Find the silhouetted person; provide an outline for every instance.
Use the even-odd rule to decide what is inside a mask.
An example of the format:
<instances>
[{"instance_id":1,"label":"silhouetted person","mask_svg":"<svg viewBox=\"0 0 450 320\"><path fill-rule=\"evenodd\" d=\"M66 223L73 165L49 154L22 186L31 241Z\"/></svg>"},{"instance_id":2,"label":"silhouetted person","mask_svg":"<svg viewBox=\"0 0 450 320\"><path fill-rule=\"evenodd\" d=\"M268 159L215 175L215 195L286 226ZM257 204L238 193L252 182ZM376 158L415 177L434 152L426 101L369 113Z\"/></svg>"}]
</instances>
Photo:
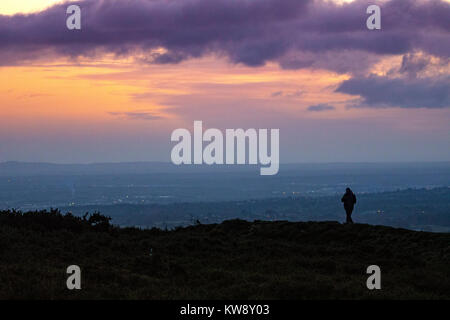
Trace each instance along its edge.
<instances>
[{"instance_id":1,"label":"silhouetted person","mask_svg":"<svg viewBox=\"0 0 450 320\"><path fill-rule=\"evenodd\" d=\"M342 196L341 202L343 202L345 211L346 211L346 223L353 223L351 216L354 208L354 204L356 203L356 197L355 195L350 188L346 188L346 192L343 197Z\"/></svg>"}]
</instances>

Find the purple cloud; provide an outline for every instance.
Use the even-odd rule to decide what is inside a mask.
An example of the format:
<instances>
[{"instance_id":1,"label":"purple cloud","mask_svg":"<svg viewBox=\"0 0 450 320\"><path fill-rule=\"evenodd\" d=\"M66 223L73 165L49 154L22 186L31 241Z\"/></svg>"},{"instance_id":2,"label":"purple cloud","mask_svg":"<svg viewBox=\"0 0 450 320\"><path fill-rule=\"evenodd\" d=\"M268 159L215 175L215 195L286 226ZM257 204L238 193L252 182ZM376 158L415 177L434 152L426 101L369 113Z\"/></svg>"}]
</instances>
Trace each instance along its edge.
<instances>
[{"instance_id":1,"label":"purple cloud","mask_svg":"<svg viewBox=\"0 0 450 320\"><path fill-rule=\"evenodd\" d=\"M273 92L271 95L271 97L278 97L283 96L283 91L275 91L277 92Z\"/></svg>"},{"instance_id":2,"label":"purple cloud","mask_svg":"<svg viewBox=\"0 0 450 320\"><path fill-rule=\"evenodd\" d=\"M152 63L177 63L186 59L212 53L228 57L232 63L242 63L249 66L259 66L269 61L279 62L283 68L323 68L341 72L354 72L366 69L384 54L402 54L418 50L440 57L450 57L450 4L441 0L422 1L410 0L393 0L381 3L382 11L382 31L370 31L365 28L366 7L375 1L361 0L343 5L339 5L324 1L300 0L185 0L170 1L155 0L88 0L79 2L82 11L82 31L67 31L65 24L67 4L57 5L41 12L29 15L0 16L0 64L8 65L60 56L75 58L82 56L89 57L112 53L118 56L142 55L148 56L142 60ZM150 50L163 47L166 53L155 53Z\"/></svg>"},{"instance_id":3,"label":"purple cloud","mask_svg":"<svg viewBox=\"0 0 450 320\"><path fill-rule=\"evenodd\" d=\"M133 120L157 120L162 119L162 117L149 112L108 112L110 115L124 117Z\"/></svg>"},{"instance_id":4,"label":"purple cloud","mask_svg":"<svg viewBox=\"0 0 450 320\"><path fill-rule=\"evenodd\" d=\"M299 97L303 95L303 91L301 90L296 90L294 91L287 92L283 91L279 91L273 92L271 93L271 97L281 97L294 98Z\"/></svg>"},{"instance_id":5,"label":"purple cloud","mask_svg":"<svg viewBox=\"0 0 450 320\"><path fill-rule=\"evenodd\" d=\"M413 108L443 108L450 107L450 76L439 77L435 78L415 78L411 79L391 78L373 75L368 77L354 78L347 80L340 84L336 91L342 93L361 96L362 100L360 104L354 105L354 107L373 107L377 108L390 107Z\"/></svg>"},{"instance_id":6,"label":"purple cloud","mask_svg":"<svg viewBox=\"0 0 450 320\"><path fill-rule=\"evenodd\" d=\"M319 104L317 105L313 105L308 107L307 110L310 111L315 112L319 112L326 111L335 110L335 107L327 104Z\"/></svg>"}]
</instances>

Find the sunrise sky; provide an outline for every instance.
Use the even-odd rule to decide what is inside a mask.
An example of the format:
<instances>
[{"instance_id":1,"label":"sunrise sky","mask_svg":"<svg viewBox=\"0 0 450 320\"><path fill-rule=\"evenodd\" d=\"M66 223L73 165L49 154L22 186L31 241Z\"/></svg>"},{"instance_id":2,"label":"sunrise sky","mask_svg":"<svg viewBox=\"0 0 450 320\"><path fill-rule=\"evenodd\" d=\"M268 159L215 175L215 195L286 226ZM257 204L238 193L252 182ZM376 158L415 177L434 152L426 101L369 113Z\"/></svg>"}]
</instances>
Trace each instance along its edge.
<instances>
[{"instance_id":1,"label":"sunrise sky","mask_svg":"<svg viewBox=\"0 0 450 320\"><path fill-rule=\"evenodd\" d=\"M450 161L450 1L392 0L388 1L234 0L99 0L73 1L82 8L82 30L66 30L66 4L52 0L2 0L0 4L0 161L38 161L68 163L135 161L170 161L170 133L177 128L192 128L193 120L202 120L205 127L226 128L280 128L280 162L429 161ZM382 30L367 31L365 8L375 2L382 7Z\"/></svg>"}]
</instances>

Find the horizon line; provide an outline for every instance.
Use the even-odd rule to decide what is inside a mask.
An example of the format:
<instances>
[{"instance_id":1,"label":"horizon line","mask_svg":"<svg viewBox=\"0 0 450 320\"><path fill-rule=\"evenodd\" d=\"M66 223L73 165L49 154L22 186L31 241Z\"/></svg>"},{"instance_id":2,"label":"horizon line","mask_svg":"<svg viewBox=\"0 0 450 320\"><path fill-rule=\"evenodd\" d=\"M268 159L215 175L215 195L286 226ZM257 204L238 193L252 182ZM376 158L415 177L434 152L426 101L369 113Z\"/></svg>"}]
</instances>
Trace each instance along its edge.
<instances>
[{"instance_id":1,"label":"horizon line","mask_svg":"<svg viewBox=\"0 0 450 320\"><path fill-rule=\"evenodd\" d=\"M38 161L28 161L10 160L5 161L0 161L0 165L7 164L36 164L59 165L99 165L122 164L166 164L171 165L175 167L179 167L179 165L175 165L169 161L154 161L150 160L146 161L131 161L91 162L60 162ZM412 160L408 161L402 160L397 161L343 161L323 162L319 161L313 162L280 162L279 165L294 165L327 164L419 164L450 163L450 160ZM219 164L207 165L209 164L186 164L182 166L209 166L207 167L219 166ZM235 164L233 164L220 164L220 166L239 166ZM245 163L247 164L239 165L240 166L257 166Z\"/></svg>"}]
</instances>

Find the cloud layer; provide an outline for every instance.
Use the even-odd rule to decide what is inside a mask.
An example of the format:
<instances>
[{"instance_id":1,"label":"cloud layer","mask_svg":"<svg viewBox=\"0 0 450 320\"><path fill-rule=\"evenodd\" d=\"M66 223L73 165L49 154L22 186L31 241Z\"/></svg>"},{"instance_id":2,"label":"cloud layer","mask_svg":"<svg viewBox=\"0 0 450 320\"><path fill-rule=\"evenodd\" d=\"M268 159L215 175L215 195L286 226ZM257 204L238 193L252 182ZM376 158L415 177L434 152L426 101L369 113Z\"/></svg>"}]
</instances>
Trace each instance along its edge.
<instances>
[{"instance_id":1,"label":"cloud layer","mask_svg":"<svg viewBox=\"0 0 450 320\"><path fill-rule=\"evenodd\" d=\"M319 112L326 111L335 110L335 107L327 104L320 104L316 105L313 105L308 107L307 109L308 111Z\"/></svg>"},{"instance_id":2,"label":"cloud layer","mask_svg":"<svg viewBox=\"0 0 450 320\"><path fill-rule=\"evenodd\" d=\"M133 120L157 120L162 119L162 117L153 113L149 112L109 112L110 115L124 117Z\"/></svg>"},{"instance_id":3,"label":"cloud layer","mask_svg":"<svg viewBox=\"0 0 450 320\"><path fill-rule=\"evenodd\" d=\"M355 106L378 107L424 108L441 108L450 107L450 76L434 78L405 79L397 78L391 78L372 75L364 78L358 77L347 80L340 84L336 91L342 93L361 96L363 101Z\"/></svg>"},{"instance_id":4,"label":"cloud layer","mask_svg":"<svg viewBox=\"0 0 450 320\"><path fill-rule=\"evenodd\" d=\"M403 54L417 50L439 57L450 57L450 4L442 1L392 0L382 4L382 31L370 31L366 29L366 7L374 1L359 0L346 5L338 5L331 2L304 0L192 0L175 1L154 0L88 0L79 2L82 11L82 31L70 31L66 29L66 5L57 5L39 13L30 15L0 16L0 63L5 65L18 64L39 59L48 59L55 56L73 57L93 57L110 53L120 56L139 56L140 61L150 63L177 63L186 59L212 53L227 57L232 63L242 63L249 66L259 66L269 61L278 62L283 68L323 68L341 72L353 72L357 69L366 69L381 56L387 54ZM154 50L164 47L164 52Z\"/></svg>"}]
</instances>

